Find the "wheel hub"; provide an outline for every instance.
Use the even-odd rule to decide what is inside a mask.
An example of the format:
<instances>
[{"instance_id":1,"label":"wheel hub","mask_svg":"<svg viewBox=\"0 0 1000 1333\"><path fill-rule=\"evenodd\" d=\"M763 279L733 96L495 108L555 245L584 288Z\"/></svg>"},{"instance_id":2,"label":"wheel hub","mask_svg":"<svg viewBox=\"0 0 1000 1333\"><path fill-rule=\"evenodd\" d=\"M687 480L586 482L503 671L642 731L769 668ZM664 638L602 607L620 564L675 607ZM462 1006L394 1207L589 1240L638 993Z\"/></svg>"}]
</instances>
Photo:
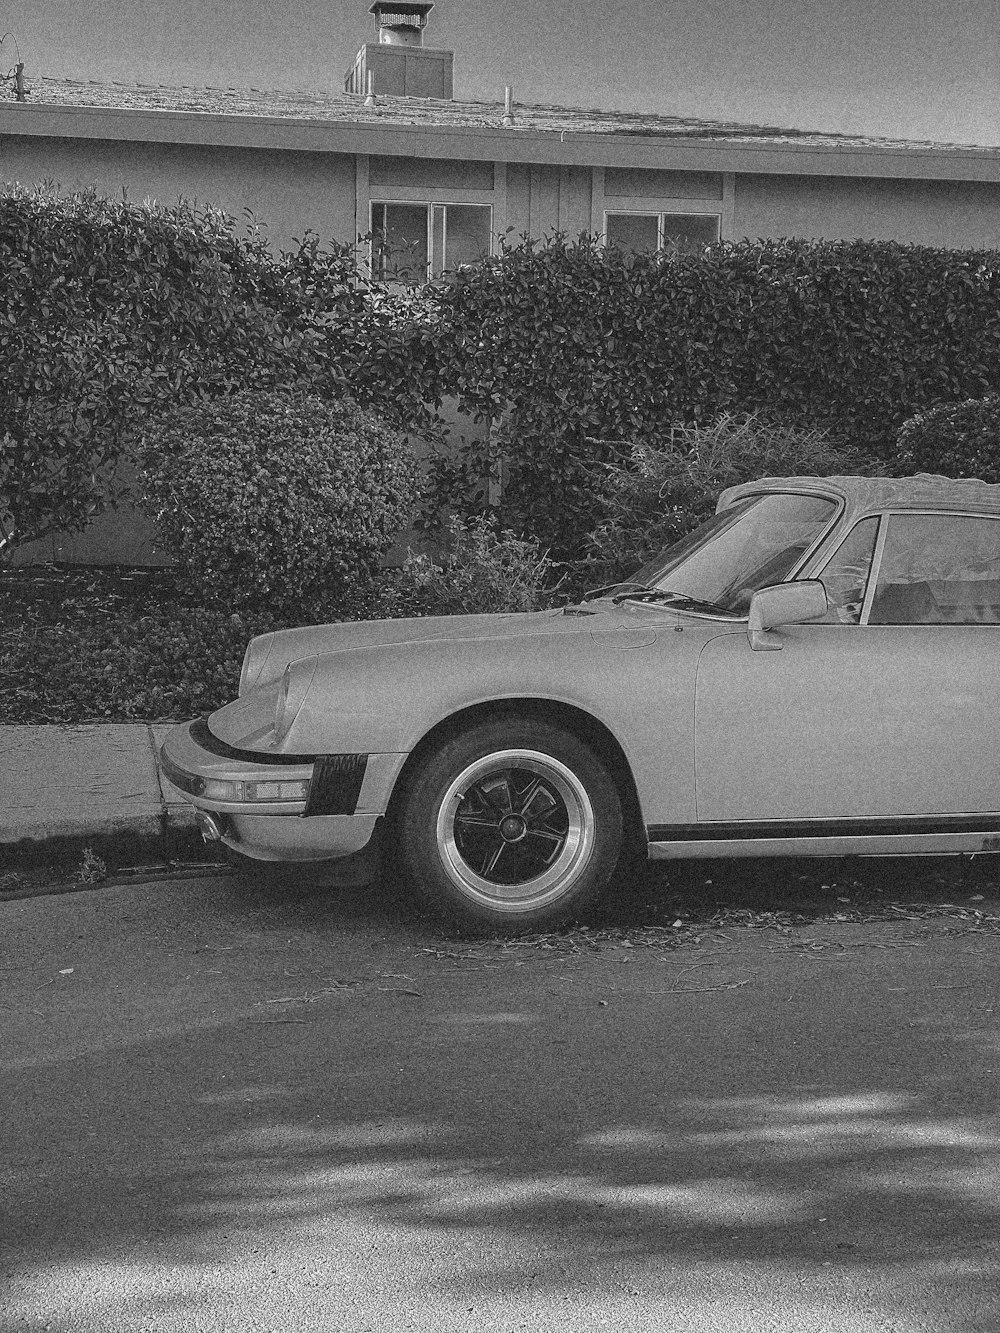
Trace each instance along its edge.
<instances>
[{"instance_id":1,"label":"wheel hub","mask_svg":"<svg viewBox=\"0 0 1000 1333\"><path fill-rule=\"evenodd\" d=\"M511 814L504 817L499 824L499 832L506 843L518 842L525 837L527 830L527 824L523 816L516 814Z\"/></svg>"}]
</instances>

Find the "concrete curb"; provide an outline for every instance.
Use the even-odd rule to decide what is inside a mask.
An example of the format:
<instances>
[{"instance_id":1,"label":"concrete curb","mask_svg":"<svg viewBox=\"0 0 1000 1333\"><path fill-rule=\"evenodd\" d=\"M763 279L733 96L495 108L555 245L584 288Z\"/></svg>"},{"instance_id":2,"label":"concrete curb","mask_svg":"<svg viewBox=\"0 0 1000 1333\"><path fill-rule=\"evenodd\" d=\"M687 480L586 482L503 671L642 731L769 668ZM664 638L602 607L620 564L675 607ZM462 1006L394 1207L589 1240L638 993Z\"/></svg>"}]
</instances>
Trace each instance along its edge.
<instances>
[{"instance_id":1,"label":"concrete curb","mask_svg":"<svg viewBox=\"0 0 1000 1333\"><path fill-rule=\"evenodd\" d=\"M237 868L226 862L207 864L201 861L172 861L164 864L154 864L122 869L92 880L62 877L16 883L10 888L0 887L0 904L42 897L64 896L79 893L140 885L147 883L207 877L231 876L238 873Z\"/></svg>"},{"instance_id":2,"label":"concrete curb","mask_svg":"<svg viewBox=\"0 0 1000 1333\"><path fill-rule=\"evenodd\" d=\"M0 726L0 867L33 867L80 862L87 848L112 867L193 860L203 863L211 858L195 824L194 809L160 777L156 756L159 745L171 725L94 724L79 726Z\"/></svg>"}]
</instances>

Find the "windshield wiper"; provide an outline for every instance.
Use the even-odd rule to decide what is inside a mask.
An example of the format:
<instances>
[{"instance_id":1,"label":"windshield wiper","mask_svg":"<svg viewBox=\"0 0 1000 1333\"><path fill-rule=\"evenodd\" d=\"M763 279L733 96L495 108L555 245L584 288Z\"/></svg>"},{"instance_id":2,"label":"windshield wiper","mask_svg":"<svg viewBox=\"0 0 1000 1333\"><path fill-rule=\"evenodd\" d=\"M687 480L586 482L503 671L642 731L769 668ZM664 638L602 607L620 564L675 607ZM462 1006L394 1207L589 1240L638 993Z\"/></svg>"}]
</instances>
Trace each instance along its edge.
<instances>
[{"instance_id":1,"label":"windshield wiper","mask_svg":"<svg viewBox=\"0 0 1000 1333\"><path fill-rule=\"evenodd\" d=\"M584 602L599 598L617 589L632 588L641 589L645 589L647 585L643 584L618 581L606 585L602 585L594 589L586 591L580 600Z\"/></svg>"},{"instance_id":2,"label":"windshield wiper","mask_svg":"<svg viewBox=\"0 0 1000 1333\"><path fill-rule=\"evenodd\" d=\"M723 613L729 615L736 614L732 608L709 600L697 598L680 592L660 589L655 587L636 584L631 586L631 590L616 594L611 600L616 605L625 600L652 601L661 601L684 606Z\"/></svg>"}]
</instances>

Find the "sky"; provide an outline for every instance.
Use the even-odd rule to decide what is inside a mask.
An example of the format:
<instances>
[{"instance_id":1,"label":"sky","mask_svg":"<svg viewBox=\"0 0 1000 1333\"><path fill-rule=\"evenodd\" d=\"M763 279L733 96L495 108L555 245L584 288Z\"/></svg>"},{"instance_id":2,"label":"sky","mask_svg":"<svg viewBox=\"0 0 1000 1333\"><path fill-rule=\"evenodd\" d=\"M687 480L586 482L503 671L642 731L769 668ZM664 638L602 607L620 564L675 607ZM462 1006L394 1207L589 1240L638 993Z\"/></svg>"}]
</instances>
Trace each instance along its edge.
<instances>
[{"instance_id":1,"label":"sky","mask_svg":"<svg viewBox=\"0 0 1000 1333\"><path fill-rule=\"evenodd\" d=\"M424 44L455 51L455 96L499 102L508 83L519 100L946 142L1000 145L1000 0L607 0L436 0ZM28 75L129 82L342 91L344 75L360 45L375 36L366 0L22 0L0 0L0 33L13 32ZM13 42L0 46L0 73L14 64Z\"/></svg>"}]
</instances>

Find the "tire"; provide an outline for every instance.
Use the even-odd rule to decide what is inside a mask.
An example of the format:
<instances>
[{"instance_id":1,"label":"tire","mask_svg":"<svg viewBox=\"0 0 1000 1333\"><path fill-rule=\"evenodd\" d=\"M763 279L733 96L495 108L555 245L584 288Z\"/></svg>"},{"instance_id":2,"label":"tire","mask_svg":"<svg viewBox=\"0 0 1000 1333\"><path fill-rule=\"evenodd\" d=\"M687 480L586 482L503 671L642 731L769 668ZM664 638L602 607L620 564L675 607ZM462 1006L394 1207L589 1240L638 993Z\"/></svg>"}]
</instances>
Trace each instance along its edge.
<instances>
[{"instance_id":1,"label":"tire","mask_svg":"<svg viewBox=\"0 0 1000 1333\"><path fill-rule=\"evenodd\" d=\"M485 722L458 733L422 760L406 784L397 825L397 860L406 884L415 888L438 914L462 929L516 934L551 927L576 919L593 906L611 882L623 845L623 815L617 787L604 766L578 737L554 726L525 719Z\"/></svg>"}]
</instances>

